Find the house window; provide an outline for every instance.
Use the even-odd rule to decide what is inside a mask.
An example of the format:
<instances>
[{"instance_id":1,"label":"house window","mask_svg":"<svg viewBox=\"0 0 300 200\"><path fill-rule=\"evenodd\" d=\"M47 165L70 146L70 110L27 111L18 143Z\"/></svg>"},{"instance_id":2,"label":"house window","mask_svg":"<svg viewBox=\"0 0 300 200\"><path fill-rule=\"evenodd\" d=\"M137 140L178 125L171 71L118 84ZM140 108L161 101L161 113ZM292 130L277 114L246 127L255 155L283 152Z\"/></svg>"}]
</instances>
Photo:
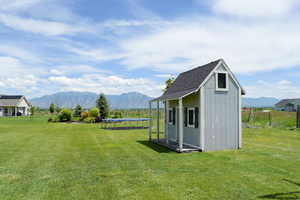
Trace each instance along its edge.
<instances>
[{"instance_id":1,"label":"house window","mask_svg":"<svg viewBox=\"0 0 300 200\"><path fill-rule=\"evenodd\" d=\"M188 114L187 117L188 125L187 123L188 127L195 127L195 109L193 108L188 108L187 113Z\"/></svg>"},{"instance_id":2,"label":"house window","mask_svg":"<svg viewBox=\"0 0 300 200\"><path fill-rule=\"evenodd\" d=\"M217 72L216 75L216 90L223 91L229 90L228 89L228 73L224 72Z\"/></svg>"},{"instance_id":3,"label":"house window","mask_svg":"<svg viewBox=\"0 0 300 200\"><path fill-rule=\"evenodd\" d=\"M172 120L173 116L172 109L169 109L168 112L168 120L169 124L172 124L173 122L173 118Z\"/></svg>"}]
</instances>

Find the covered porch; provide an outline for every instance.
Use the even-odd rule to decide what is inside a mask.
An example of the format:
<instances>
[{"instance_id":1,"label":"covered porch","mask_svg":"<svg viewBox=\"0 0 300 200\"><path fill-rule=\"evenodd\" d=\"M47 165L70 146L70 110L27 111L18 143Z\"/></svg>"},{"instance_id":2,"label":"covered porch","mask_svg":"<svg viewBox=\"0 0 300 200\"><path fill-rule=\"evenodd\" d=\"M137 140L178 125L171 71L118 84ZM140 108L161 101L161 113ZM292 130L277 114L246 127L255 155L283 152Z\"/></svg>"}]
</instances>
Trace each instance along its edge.
<instances>
[{"instance_id":1,"label":"covered porch","mask_svg":"<svg viewBox=\"0 0 300 200\"><path fill-rule=\"evenodd\" d=\"M198 147L196 147L191 145L185 144L183 140L184 136L184 122L183 115L184 111L183 104L183 96L178 98L166 99L160 98L154 99L149 102L149 141L158 145L160 145L170 149L179 153L188 152L198 152L202 150ZM172 139L168 136L172 133L169 133L170 130L168 129L169 117L170 117L168 111L170 101L178 101L178 113L176 123L176 127L179 127L174 130L176 132L177 138L176 140Z\"/></svg>"},{"instance_id":2,"label":"covered porch","mask_svg":"<svg viewBox=\"0 0 300 200\"><path fill-rule=\"evenodd\" d=\"M22 116L26 114L26 108L24 107L20 107L6 106L2 106L4 107L0 107L0 117L2 116L7 117L5 116ZM19 112L19 115L18 114Z\"/></svg>"}]
</instances>

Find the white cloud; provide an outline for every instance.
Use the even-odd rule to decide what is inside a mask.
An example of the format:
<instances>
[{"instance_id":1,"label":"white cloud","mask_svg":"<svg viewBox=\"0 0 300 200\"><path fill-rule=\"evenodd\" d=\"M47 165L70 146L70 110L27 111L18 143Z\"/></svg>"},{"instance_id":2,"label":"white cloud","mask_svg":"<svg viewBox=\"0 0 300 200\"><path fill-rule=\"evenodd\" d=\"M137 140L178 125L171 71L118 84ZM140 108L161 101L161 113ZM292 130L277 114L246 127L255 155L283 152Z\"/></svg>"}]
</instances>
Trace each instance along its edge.
<instances>
[{"instance_id":1,"label":"white cloud","mask_svg":"<svg viewBox=\"0 0 300 200\"><path fill-rule=\"evenodd\" d=\"M54 68L50 69L50 73L56 75L76 74L84 74L99 73L103 73L108 74L112 72L102 69L87 65L62 65L64 66L52 67Z\"/></svg>"},{"instance_id":2,"label":"white cloud","mask_svg":"<svg viewBox=\"0 0 300 200\"><path fill-rule=\"evenodd\" d=\"M247 92L247 97L259 97L263 96L268 97L275 97L280 99L287 98L299 98L300 96L300 87L287 80L283 80L276 82L271 82L260 80L261 81L257 81L254 85L247 85L244 87Z\"/></svg>"},{"instance_id":3,"label":"white cloud","mask_svg":"<svg viewBox=\"0 0 300 200\"><path fill-rule=\"evenodd\" d=\"M82 32L90 32L88 33L94 32L89 28L91 27L86 26L72 25L60 22L53 21L41 20L30 18L25 18L13 15L7 14L1 14L0 17L0 22L7 26L16 30L41 34L48 36L69 35Z\"/></svg>"},{"instance_id":4,"label":"white cloud","mask_svg":"<svg viewBox=\"0 0 300 200\"><path fill-rule=\"evenodd\" d=\"M15 45L7 44L3 44L3 42L0 46L0 54L4 54L4 55L17 58L28 61L39 62L41 61L40 56L35 53L30 52L28 48L28 46L25 52L24 47L19 47Z\"/></svg>"},{"instance_id":5,"label":"white cloud","mask_svg":"<svg viewBox=\"0 0 300 200\"><path fill-rule=\"evenodd\" d=\"M159 78L161 78L166 79L176 77L174 75L170 74L156 74L155 76Z\"/></svg>"},{"instance_id":6,"label":"white cloud","mask_svg":"<svg viewBox=\"0 0 300 200\"><path fill-rule=\"evenodd\" d=\"M124 58L125 55L122 54L116 51L112 51L98 48L88 49L84 48L80 48L69 47L65 48L69 51L84 57L86 57L90 59L92 59L103 62L106 61L114 60Z\"/></svg>"},{"instance_id":7,"label":"white cloud","mask_svg":"<svg viewBox=\"0 0 300 200\"><path fill-rule=\"evenodd\" d=\"M69 77L65 76L52 76L47 79L57 86L61 91L83 91L98 92L103 92L107 94L118 94L126 92L134 92L139 91L145 94L149 95L156 96L160 95L163 87L163 85L160 85L155 82L148 79L142 78L124 78L117 76L104 76L100 74L96 74L92 75L84 75L80 77L76 78Z\"/></svg>"},{"instance_id":8,"label":"white cloud","mask_svg":"<svg viewBox=\"0 0 300 200\"><path fill-rule=\"evenodd\" d=\"M11 11L12 10L28 8L28 7L40 2L42 1L40 0L0 0L0 10L4 10L8 11L7 10Z\"/></svg>"},{"instance_id":9,"label":"white cloud","mask_svg":"<svg viewBox=\"0 0 300 200\"><path fill-rule=\"evenodd\" d=\"M124 55L120 61L130 69L141 68L150 68L160 72L180 72L195 66L203 64L219 58L224 58L227 62L234 72L243 73L266 71L300 65L300 58L297 53L300 46L300 29L298 25L299 18L291 19L287 24L285 20L263 21L255 21L247 23L243 21L230 21L212 17L194 17L192 22L188 19L180 19L168 25L163 28L159 28L130 39L124 39L119 41L118 54Z\"/></svg>"},{"instance_id":10,"label":"white cloud","mask_svg":"<svg viewBox=\"0 0 300 200\"><path fill-rule=\"evenodd\" d=\"M261 17L280 16L288 14L296 8L297 4L299 4L300 3L296 0L243 0L216 0L214 5L213 8L214 11L219 12L230 15L248 17Z\"/></svg>"}]
</instances>

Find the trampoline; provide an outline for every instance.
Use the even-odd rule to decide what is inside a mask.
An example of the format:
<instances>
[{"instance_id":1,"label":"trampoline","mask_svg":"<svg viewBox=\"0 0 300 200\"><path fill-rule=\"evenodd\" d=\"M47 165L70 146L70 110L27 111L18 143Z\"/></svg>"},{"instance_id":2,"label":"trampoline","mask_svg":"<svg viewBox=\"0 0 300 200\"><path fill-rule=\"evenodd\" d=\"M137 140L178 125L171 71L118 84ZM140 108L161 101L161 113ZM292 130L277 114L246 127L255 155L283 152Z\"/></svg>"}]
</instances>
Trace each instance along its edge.
<instances>
[{"instance_id":1,"label":"trampoline","mask_svg":"<svg viewBox=\"0 0 300 200\"><path fill-rule=\"evenodd\" d=\"M149 122L150 118L117 118L115 119L111 118L109 119L103 119L101 126L101 128L106 129L115 130L119 130L138 129L147 129L149 124L144 122Z\"/></svg>"}]
</instances>

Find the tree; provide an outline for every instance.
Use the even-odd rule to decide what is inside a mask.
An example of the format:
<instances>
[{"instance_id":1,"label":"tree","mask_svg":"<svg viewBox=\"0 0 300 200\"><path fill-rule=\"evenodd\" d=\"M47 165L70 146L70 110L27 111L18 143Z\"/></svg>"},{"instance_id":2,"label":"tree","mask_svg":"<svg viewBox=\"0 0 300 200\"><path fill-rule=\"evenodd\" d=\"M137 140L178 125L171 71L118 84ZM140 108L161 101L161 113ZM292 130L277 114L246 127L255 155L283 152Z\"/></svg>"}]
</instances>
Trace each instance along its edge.
<instances>
[{"instance_id":1,"label":"tree","mask_svg":"<svg viewBox=\"0 0 300 200\"><path fill-rule=\"evenodd\" d=\"M172 78L169 78L169 79L165 81L165 85L166 85L165 89L163 89L164 92L167 91L168 88L170 88L174 81L174 80L173 76Z\"/></svg>"},{"instance_id":2,"label":"tree","mask_svg":"<svg viewBox=\"0 0 300 200\"><path fill-rule=\"evenodd\" d=\"M79 104L75 107L74 112L74 116L79 117L80 116L82 111L83 111L83 109Z\"/></svg>"},{"instance_id":3,"label":"tree","mask_svg":"<svg viewBox=\"0 0 300 200\"><path fill-rule=\"evenodd\" d=\"M55 111L55 105L52 103L51 102L49 109L49 111L52 115Z\"/></svg>"},{"instance_id":4,"label":"tree","mask_svg":"<svg viewBox=\"0 0 300 200\"><path fill-rule=\"evenodd\" d=\"M100 112L100 116L103 120L104 119L109 115L109 106L106 98L104 94L102 92L99 96L99 97L96 102L96 106L99 110Z\"/></svg>"},{"instance_id":5,"label":"tree","mask_svg":"<svg viewBox=\"0 0 300 200\"><path fill-rule=\"evenodd\" d=\"M62 109L57 105L56 104L55 109L56 113L60 113L60 112Z\"/></svg>"},{"instance_id":6,"label":"tree","mask_svg":"<svg viewBox=\"0 0 300 200\"><path fill-rule=\"evenodd\" d=\"M31 106L30 109L30 115L33 116L35 114L36 108L37 107Z\"/></svg>"}]
</instances>

